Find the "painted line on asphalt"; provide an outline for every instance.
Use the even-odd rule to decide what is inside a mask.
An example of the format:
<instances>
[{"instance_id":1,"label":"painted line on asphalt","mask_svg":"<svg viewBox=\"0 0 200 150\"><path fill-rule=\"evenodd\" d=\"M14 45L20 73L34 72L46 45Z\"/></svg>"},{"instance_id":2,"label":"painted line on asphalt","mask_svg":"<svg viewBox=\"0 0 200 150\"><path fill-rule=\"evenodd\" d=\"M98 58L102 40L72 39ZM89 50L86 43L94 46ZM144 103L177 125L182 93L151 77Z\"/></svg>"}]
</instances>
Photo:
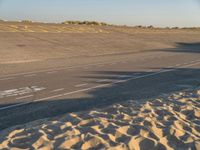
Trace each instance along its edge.
<instances>
[{"instance_id":1,"label":"painted line on asphalt","mask_svg":"<svg viewBox=\"0 0 200 150\"><path fill-rule=\"evenodd\" d=\"M2 91L0 91L0 99L8 97L19 96L28 94L33 93L44 90L47 88L35 86L30 86L28 87L22 87L13 89L9 89Z\"/></svg>"},{"instance_id":2,"label":"painted line on asphalt","mask_svg":"<svg viewBox=\"0 0 200 150\"><path fill-rule=\"evenodd\" d=\"M32 74L28 75L24 75L24 77L32 77L37 75L35 74Z\"/></svg>"},{"instance_id":3,"label":"painted line on asphalt","mask_svg":"<svg viewBox=\"0 0 200 150\"><path fill-rule=\"evenodd\" d=\"M99 80L95 81L97 82L102 82L109 81L109 79L101 79Z\"/></svg>"},{"instance_id":4,"label":"painted line on asphalt","mask_svg":"<svg viewBox=\"0 0 200 150\"><path fill-rule=\"evenodd\" d=\"M177 64L174 66L181 66L183 64Z\"/></svg>"},{"instance_id":5,"label":"painted line on asphalt","mask_svg":"<svg viewBox=\"0 0 200 150\"><path fill-rule=\"evenodd\" d=\"M87 88L79 90L74 91L61 94L56 95L43 98L34 100L33 101L21 103L8 106L0 108L0 110L5 110L7 109L16 107L25 105L36 102L43 101L55 98L57 98L65 96L74 94L87 91L99 88L107 87L112 85L114 84L126 82L132 80L140 79L143 78L156 75L168 72L174 71L182 68L174 68L172 69L168 69L162 70L158 72L152 73L145 75L140 76L127 79L123 80L119 80L111 83L103 84ZM200 64L199 60L194 63L186 65L181 66L183 67L190 67L195 65Z\"/></svg>"},{"instance_id":6,"label":"painted line on asphalt","mask_svg":"<svg viewBox=\"0 0 200 150\"><path fill-rule=\"evenodd\" d=\"M61 89L56 89L50 92L56 92L63 91L65 89L63 88L59 88Z\"/></svg>"},{"instance_id":7,"label":"painted line on asphalt","mask_svg":"<svg viewBox=\"0 0 200 150\"><path fill-rule=\"evenodd\" d=\"M80 87L88 85L86 83L84 84L78 84L74 86L76 87Z\"/></svg>"},{"instance_id":8,"label":"painted line on asphalt","mask_svg":"<svg viewBox=\"0 0 200 150\"><path fill-rule=\"evenodd\" d=\"M152 76L163 73L168 72L174 71L179 69L181 68L176 68L172 69L162 70L161 71L145 75L131 78L124 80L119 80L112 83L110 83L99 85L96 86L83 89L70 92L69 92L62 94L52 96L48 97L35 100L32 101L35 102L51 99L54 98L56 98L64 96L73 94L87 91L94 89L105 87L115 84L125 82L132 80L138 79L146 77ZM189 64L182 67L188 67L193 66L199 64L200 64L200 62L193 64ZM0 109L1 111L1 107Z\"/></svg>"},{"instance_id":9,"label":"painted line on asphalt","mask_svg":"<svg viewBox=\"0 0 200 150\"><path fill-rule=\"evenodd\" d=\"M116 77L121 78L133 77L133 75L120 75ZM135 78L135 73L134 76Z\"/></svg>"},{"instance_id":10,"label":"painted line on asphalt","mask_svg":"<svg viewBox=\"0 0 200 150\"><path fill-rule=\"evenodd\" d=\"M10 77L8 78L4 78L0 79L0 81L9 80L16 78L14 77Z\"/></svg>"}]
</instances>

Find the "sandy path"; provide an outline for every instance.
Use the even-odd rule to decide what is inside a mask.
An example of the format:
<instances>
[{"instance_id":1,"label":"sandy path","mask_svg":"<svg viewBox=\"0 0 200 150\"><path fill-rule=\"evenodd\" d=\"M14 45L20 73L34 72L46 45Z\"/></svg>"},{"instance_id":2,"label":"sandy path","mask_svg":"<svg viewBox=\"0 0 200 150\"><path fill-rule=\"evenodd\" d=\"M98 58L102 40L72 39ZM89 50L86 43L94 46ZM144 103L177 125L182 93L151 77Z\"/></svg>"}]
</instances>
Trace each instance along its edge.
<instances>
[{"instance_id":1,"label":"sandy path","mask_svg":"<svg viewBox=\"0 0 200 150\"><path fill-rule=\"evenodd\" d=\"M182 92L176 93L147 101L143 103L133 100L120 104L116 104L104 109L98 109L85 112L73 113L67 114L59 117L48 119L39 120L31 123L14 127L0 132L0 149L10 149L14 148L25 149L102 149L152 149L182 149L180 150L189 149L200 149L200 91L196 90L190 90Z\"/></svg>"}]
</instances>

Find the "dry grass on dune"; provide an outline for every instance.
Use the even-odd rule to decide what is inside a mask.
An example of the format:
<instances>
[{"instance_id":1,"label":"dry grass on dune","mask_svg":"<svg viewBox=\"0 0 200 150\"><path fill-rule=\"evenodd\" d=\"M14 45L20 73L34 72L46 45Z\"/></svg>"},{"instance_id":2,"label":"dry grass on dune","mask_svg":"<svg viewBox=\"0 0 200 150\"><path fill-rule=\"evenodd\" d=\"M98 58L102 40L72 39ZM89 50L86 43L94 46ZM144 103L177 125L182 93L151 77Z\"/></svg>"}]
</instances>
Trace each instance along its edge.
<instances>
[{"instance_id":1,"label":"dry grass on dune","mask_svg":"<svg viewBox=\"0 0 200 150\"><path fill-rule=\"evenodd\" d=\"M186 91L173 94L160 98L147 101L142 104L134 100L119 104L114 105L104 109L98 109L86 112L70 113L57 118L41 120L11 128L0 132L0 149L9 149L13 148L26 149L28 148L33 149L131 149L135 150L142 149L146 150L149 149L153 150L156 149L182 149L180 150L189 149L200 149L200 91Z\"/></svg>"},{"instance_id":2,"label":"dry grass on dune","mask_svg":"<svg viewBox=\"0 0 200 150\"><path fill-rule=\"evenodd\" d=\"M1 22L0 20L0 34L1 32L16 33L108 33L107 31L96 27L96 29L92 24L90 25L80 24L74 25L76 24L67 24L69 25L61 24L52 24L36 23L32 23L29 21L25 21L27 20L20 22Z\"/></svg>"}]
</instances>

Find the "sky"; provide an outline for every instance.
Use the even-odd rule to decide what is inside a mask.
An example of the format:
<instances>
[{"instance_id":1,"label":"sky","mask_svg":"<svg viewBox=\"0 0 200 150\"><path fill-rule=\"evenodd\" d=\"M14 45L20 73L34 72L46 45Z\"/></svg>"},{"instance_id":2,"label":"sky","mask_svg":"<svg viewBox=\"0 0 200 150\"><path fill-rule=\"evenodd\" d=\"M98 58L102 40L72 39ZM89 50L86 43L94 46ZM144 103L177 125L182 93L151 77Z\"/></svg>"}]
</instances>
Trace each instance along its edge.
<instances>
[{"instance_id":1,"label":"sky","mask_svg":"<svg viewBox=\"0 0 200 150\"><path fill-rule=\"evenodd\" d=\"M175 26L184 27L200 27L200 0L0 0L0 19L7 20L28 20L44 22L62 22L66 20L78 20L82 21L86 20L91 21L99 21L106 22L111 24L128 25L132 26L139 25L150 25L164 27L171 27Z\"/></svg>"}]
</instances>

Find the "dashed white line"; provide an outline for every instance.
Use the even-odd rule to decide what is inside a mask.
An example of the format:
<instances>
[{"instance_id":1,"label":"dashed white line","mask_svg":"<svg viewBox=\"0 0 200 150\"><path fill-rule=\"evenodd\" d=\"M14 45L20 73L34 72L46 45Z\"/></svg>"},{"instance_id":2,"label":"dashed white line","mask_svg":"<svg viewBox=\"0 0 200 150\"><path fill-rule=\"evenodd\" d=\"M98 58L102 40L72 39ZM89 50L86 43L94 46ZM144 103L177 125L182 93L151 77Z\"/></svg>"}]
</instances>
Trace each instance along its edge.
<instances>
[{"instance_id":1,"label":"dashed white line","mask_svg":"<svg viewBox=\"0 0 200 150\"><path fill-rule=\"evenodd\" d=\"M175 65L174 66L174 67L181 66L181 64L177 64Z\"/></svg>"},{"instance_id":2,"label":"dashed white line","mask_svg":"<svg viewBox=\"0 0 200 150\"><path fill-rule=\"evenodd\" d=\"M33 97L33 95L26 95L28 96L24 96L16 98L16 100L18 100L28 98Z\"/></svg>"},{"instance_id":3,"label":"dashed white line","mask_svg":"<svg viewBox=\"0 0 200 150\"><path fill-rule=\"evenodd\" d=\"M109 79L102 79L100 80L95 81L97 82L102 82L109 81Z\"/></svg>"},{"instance_id":4,"label":"dashed white line","mask_svg":"<svg viewBox=\"0 0 200 150\"><path fill-rule=\"evenodd\" d=\"M84 84L78 84L74 86L76 87L80 87L88 85L86 83Z\"/></svg>"},{"instance_id":5,"label":"dashed white line","mask_svg":"<svg viewBox=\"0 0 200 150\"><path fill-rule=\"evenodd\" d=\"M35 92L41 91L45 89L44 87L32 86L28 87L23 87L15 89L7 89L9 90L0 91L0 98L10 97L15 96L23 95Z\"/></svg>"},{"instance_id":6,"label":"dashed white line","mask_svg":"<svg viewBox=\"0 0 200 150\"><path fill-rule=\"evenodd\" d=\"M118 78L124 78L129 77L133 77L133 75L119 75ZM135 77L135 76L134 75L134 77Z\"/></svg>"},{"instance_id":7,"label":"dashed white line","mask_svg":"<svg viewBox=\"0 0 200 150\"><path fill-rule=\"evenodd\" d=\"M14 77L7 77L9 78L4 78L0 79L0 81L9 80L14 79Z\"/></svg>"},{"instance_id":8,"label":"dashed white line","mask_svg":"<svg viewBox=\"0 0 200 150\"><path fill-rule=\"evenodd\" d=\"M162 73L174 71L179 69L181 68L173 68L171 69L161 70L161 71L149 74L136 77L130 78L125 80L121 80L110 83L103 84L87 88L86 88L79 90L74 91L61 94L56 95L43 98L39 99L36 99L32 101L28 102L21 103L8 106L0 108L0 110L3 110L15 107L21 106L35 102L47 100L60 97L73 94L87 91L94 89L101 88L113 85L114 84L126 82L128 81L142 78L152 76L159 74L163 74ZM183 67L190 67L195 65L200 64L200 62L198 61L195 63L194 63L182 66Z\"/></svg>"},{"instance_id":9,"label":"dashed white line","mask_svg":"<svg viewBox=\"0 0 200 150\"><path fill-rule=\"evenodd\" d=\"M25 102L11 105L4 107L0 108L0 110L6 110L7 109L16 107L21 106L32 103L34 101L28 101L30 102Z\"/></svg>"},{"instance_id":10,"label":"dashed white line","mask_svg":"<svg viewBox=\"0 0 200 150\"><path fill-rule=\"evenodd\" d=\"M56 92L63 91L65 89L63 88L59 88L61 89L56 89L50 92Z\"/></svg>"}]
</instances>

